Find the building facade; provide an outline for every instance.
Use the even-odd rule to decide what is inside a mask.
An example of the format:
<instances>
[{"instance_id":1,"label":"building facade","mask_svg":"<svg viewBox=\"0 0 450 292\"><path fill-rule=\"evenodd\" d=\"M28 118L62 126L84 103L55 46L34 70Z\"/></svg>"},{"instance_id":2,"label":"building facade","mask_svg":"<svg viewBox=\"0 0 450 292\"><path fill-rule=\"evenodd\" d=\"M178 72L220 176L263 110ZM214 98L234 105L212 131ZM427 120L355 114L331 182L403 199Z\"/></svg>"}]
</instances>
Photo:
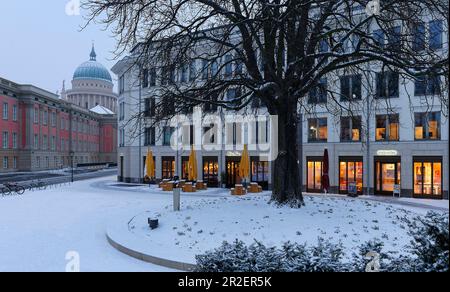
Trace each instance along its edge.
<instances>
[{"instance_id":1,"label":"building facade","mask_svg":"<svg viewBox=\"0 0 450 292\"><path fill-rule=\"evenodd\" d=\"M32 85L24 85L0 78L0 102L2 109L0 120L1 135L0 140L0 158L2 162L0 172L32 171L47 170L72 166L72 158L74 164L99 163L108 162L115 163L117 159L117 117L113 114L100 114L83 108L59 98L59 96Z\"/></svg>"},{"instance_id":2,"label":"building facade","mask_svg":"<svg viewBox=\"0 0 450 292\"><path fill-rule=\"evenodd\" d=\"M395 190L403 197L448 199L449 153L449 131L448 112L441 102L449 99L441 80L406 80L395 74L384 72L374 64L370 71L374 72L370 78L344 71L321 81L321 85L302 101L302 124L303 166L302 173L304 190L308 192L322 192L321 178L323 173L323 159L325 148L329 153L331 192L346 194L355 187L359 194L384 195L392 196ZM247 122L225 121L226 112L206 105L202 110L216 114L222 122L218 131L200 116L201 123L188 126L166 126L154 127L155 94L161 86L168 86L164 79L166 75L157 65L146 70L146 74L140 74L138 69L134 67L133 54L116 63L112 70L119 78L119 180L125 182L143 182L146 148L151 148L155 157L157 178L186 177L190 145L195 143L199 168L199 180L205 180L209 185L231 187L240 182L238 168L243 144L250 144L251 168L251 180L259 183L269 190L272 185L272 161L270 154L261 152L259 145L266 143L273 145L276 136L272 122ZM173 82L182 82L191 78L190 73L200 69L206 77L218 66L206 66L199 60L193 59L188 70L181 68L170 74ZM429 29L434 28L432 44L437 51L448 54L448 38L438 20L429 20ZM330 111L330 91L340 92L340 104L348 105L352 99L352 113L347 116ZM267 115L259 105L252 105L252 116ZM137 123L130 123L131 118L139 115L141 109L145 116ZM203 146L209 143L220 145L217 149L207 150ZM185 146L173 148L173 136L177 136L175 143ZM228 98L236 93L227 91L222 98ZM136 127L140 127L139 133L136 137ZM228 74L225 66L223 74ZM139 80L142 75L146 80ZM444 99L436 98L443 95Z\"/></svg>"}]
</instances>

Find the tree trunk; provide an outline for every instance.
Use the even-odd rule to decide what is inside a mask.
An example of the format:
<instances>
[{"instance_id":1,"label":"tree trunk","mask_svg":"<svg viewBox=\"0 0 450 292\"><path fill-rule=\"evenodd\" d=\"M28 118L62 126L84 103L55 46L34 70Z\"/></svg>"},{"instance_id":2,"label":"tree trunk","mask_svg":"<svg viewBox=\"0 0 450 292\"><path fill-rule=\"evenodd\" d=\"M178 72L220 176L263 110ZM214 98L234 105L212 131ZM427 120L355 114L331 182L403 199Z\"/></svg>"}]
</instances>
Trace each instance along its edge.
<instances>
[{"instance_id":1,"label":"tree trunk","mask_svg":"<svg viewBox=\"0 0 450 292\"><path fill-rule=\"evenodd\" d=\"M275 162L273 170L273 190L272 201L273 201L281 205L290 205L291 207L298 208L304 206L304 201L302 193L302 183L300 180L300 169L299 165L302 159L299 155L299 147L302 147L298 138L298 127L302 126L298 124L297 107L295 106L285 106L283 109L283 114L278 115L278 142L279 154Z\"/></svg>"}]
</instances>

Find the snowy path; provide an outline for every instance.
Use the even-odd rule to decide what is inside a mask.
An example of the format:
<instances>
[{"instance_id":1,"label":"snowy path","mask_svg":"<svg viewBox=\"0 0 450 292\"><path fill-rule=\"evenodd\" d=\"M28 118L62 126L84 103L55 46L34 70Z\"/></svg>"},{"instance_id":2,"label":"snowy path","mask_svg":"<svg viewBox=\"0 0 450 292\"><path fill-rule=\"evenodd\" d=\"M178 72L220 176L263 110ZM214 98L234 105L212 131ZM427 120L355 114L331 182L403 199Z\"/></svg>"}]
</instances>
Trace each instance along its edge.
<instances>
[{"instance_id":1,"label":"snowy path","mask_svg":"<svg viewBox=\"0 0 450 292\"><path fill-rule=\"evenodd\" d=\"M58 189L39 192L27 192L23 197L14 197L0 198L0 271L65 271L67 262L65 258L67 251L77 251L80 256L81 271L168 271L166 269L133 259L117 251L108 244L105 237L106 225L111 218L134 209L139 212L144 208L168 203L157 196L153 197L141 193L117 192L104 191L91 187L91 184L107 180L112 181L113 177L76 182L73 186Z\"/></svg>"}]
</instances>

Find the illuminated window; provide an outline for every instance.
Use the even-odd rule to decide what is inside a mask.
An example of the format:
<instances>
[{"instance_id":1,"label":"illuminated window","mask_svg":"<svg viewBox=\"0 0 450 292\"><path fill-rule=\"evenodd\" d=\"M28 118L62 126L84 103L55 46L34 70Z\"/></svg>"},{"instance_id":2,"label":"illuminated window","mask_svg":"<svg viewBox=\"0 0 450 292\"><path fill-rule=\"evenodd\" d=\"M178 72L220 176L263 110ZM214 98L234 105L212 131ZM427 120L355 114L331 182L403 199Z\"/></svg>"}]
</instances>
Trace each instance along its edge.
<instances>
[{"instance_id":1,"label":"illuminated window","mask_svg":"<svg viewBox=\"0 0 450 292\"><path fill-rule=\"evenodd\" d=\"M376 141L398 141L399 139L399 116L400 115L397 114L393 115L380 115L376 116Z\"/></svg>"},{"instance_id":2,"label":"illuminated window","mask_svg":"<svg viewBox=\"0 0 450 292\"><path fill-rule=\"evenodd\" d=\"M415 140L440 140L440 112L432 112L430 113L415 113Z\"/></svg>"},{"instance_id":3,"label":"illuminated window","mask_svg":"<svg viewBox=\"0 0 450 292\"><path fill-rule=\"evenodd\" d=\"M341 141L351 141L356 142L361 141L361 127L362 129L361 121L361 117L359 116L357 117L345 117L341 118Z\"/></svg>"},{"instance_id":4,"label":"illuminated window","mask_svg":"<svg viewBox=\"0 0 450 292\"><path fill-rule=\"evenodd\" d=\"M322 158L317 157L319 158L307 158L307 191L310 192L320 192L322 188L322 180L323 170L322 172L323 165Z\"/></svg>"},{"instance_id":5,"label":"illuminated window","mask_svg":"<svg viewBox=\"0 0 450 292\"><path fill-rule=\"evenodd\" d=\"M415 157L413 166L414 170L414 196L442 196L442 158L438 157L438 158L429 157L425 158L419 158Z\"/></svg>"},{"instance_id":6,"label":"illuminated window","mask_svg":"<svg viewBox=\"0 0 450 292\"><path fill-rule=\"evenodd\" d=\"M309 142L326 142L328 138L327 118L319 118L317 119L310 119L309 122Z\"/></svg>"}]
</instances>

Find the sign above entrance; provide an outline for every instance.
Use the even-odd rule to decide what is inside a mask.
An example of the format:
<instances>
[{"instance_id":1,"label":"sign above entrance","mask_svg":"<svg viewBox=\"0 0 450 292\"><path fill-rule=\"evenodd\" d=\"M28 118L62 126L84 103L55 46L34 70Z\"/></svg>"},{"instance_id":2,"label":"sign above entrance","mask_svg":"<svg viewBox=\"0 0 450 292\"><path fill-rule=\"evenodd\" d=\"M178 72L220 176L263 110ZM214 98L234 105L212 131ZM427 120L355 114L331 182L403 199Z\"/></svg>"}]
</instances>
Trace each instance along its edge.
<instances>
[{"instance_id":1,"label":"sign above entrance","mask_svg":"<svg viewBox=\"0 0 450 292\"><path fill-rule=\"evenodd\" d=\"M241 153L236 151L231 151L227 152L226 156L231 157L240 157L241 155Z\"/></svg>"},{"instance_id":2,"label":"sign above entrance","mask_svg":"<svg viewBox=\"0 0 450 292\"><path fill-rule=\"evenodd\" d=\"M377 152L377 156L398 156L398 151L396 150L378 150Z\"/></svg>"}]
</instances>

